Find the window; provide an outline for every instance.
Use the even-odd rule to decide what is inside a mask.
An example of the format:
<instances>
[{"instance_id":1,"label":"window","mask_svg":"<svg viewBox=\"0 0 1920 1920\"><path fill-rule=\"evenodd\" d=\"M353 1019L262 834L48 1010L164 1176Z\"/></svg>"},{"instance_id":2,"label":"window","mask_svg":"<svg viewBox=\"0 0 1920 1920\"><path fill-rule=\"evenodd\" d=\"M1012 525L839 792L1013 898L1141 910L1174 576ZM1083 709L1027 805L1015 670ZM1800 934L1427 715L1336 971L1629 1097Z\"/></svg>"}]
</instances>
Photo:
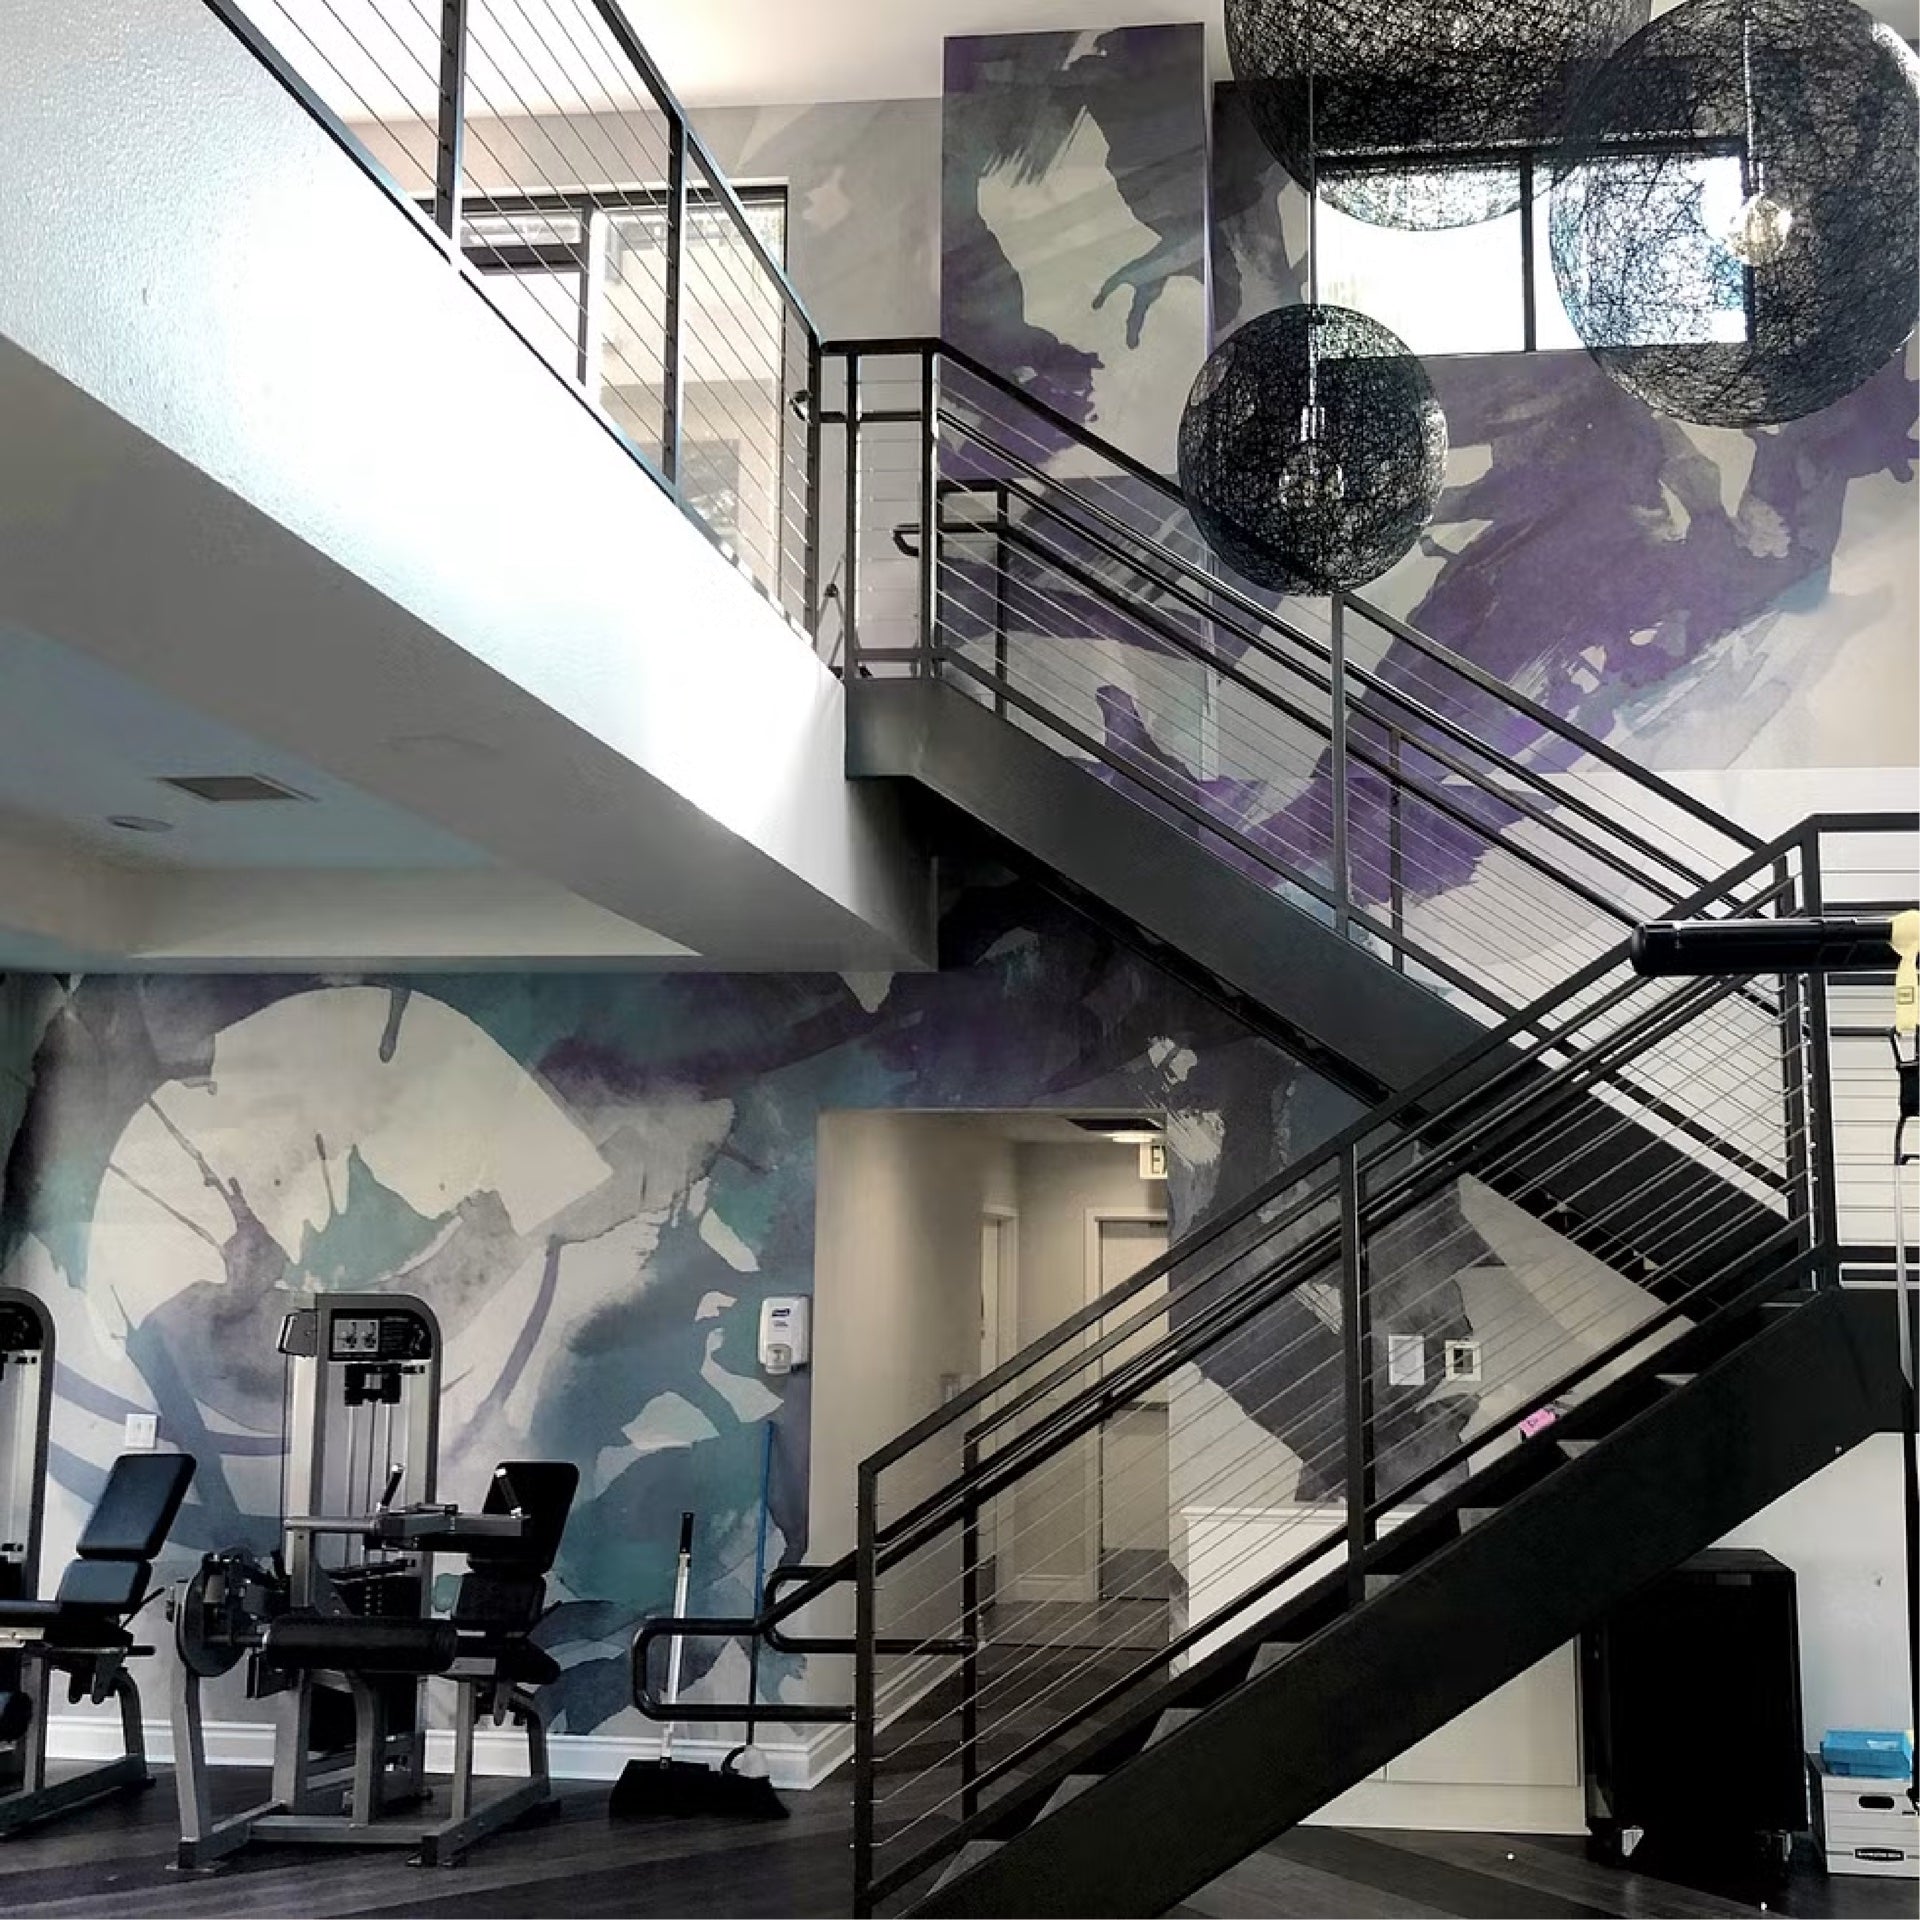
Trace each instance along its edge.
<instances>
[{"instance_id":1,"label":"window","mask_svg":"<svg viewBox=\"0 0 1920 1920\"><path fill-rule=\"evenodd\" d=\"M1559 299L1549 248L1549 166L1529 155L1512 164L1477 166L1515 210L1475 225L1433 230L1392 229L1358 220L1323 202L1318 215L1319 281L1322 298L1367 312L1393 330L1418 355L1574 349L1582 345ZM1621 155L1599 164L1645 176L1648 205L1664 208L1667 217L1628 238L1645 249L1647 274L1658 272L1662 286L1609 345L1665 345L1745 338L1745 275L1722 238L1741 202L1741 169L1737 153Z\"/></svg>"},{"instance_id":2,"label":"window","mask_svg":"<svg viewBox=\"0 0 1920 1920\"><path fill-rule=\"evenodd\" d=\"M666 193L653 187L540 196L469 197L463 204L462 251L504 315L543 358L580 386L649 460L662 463L667 411L666 355L669 216ZM777 578L782 533L779 506L789 381L787 308L729 210L709 192L689 189L680 258L681 325L679 486L688 504L766 578ZM751 232L774 262L785 264L786 190L765 187L739 190Z\"/></svg>"},{"instance_id":3,"label":"window","mask_svg":"<svg viewBox=\"0 0 1920 1920\"><path fill-rule=\"evenodd\" d=\"M1318 213L1319 285L1324 300L1363 311L1394 332L1417 354L1484 353L1522 350L1534 344L1525 263L1520 167L1474 168L1500 190L1495 202L1513 200L1517 210L1473 225L1427 230L1391 228L1360 220L1323 201Z\"/></svg>"}]
</instances>

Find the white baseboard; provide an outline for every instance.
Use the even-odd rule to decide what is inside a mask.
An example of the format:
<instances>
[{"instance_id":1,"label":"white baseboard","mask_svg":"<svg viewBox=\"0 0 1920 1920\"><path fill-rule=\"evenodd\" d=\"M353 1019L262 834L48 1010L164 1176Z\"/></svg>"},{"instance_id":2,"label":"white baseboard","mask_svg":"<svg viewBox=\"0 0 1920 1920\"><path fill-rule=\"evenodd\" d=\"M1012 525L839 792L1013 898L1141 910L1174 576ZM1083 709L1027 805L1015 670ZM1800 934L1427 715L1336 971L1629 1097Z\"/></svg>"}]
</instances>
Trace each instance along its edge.
<instances>
[{"instance_id":1,"label":"white baseboard","mask_svg":"<svg viewBox=\"0 0 1920 1920\"><path fill-rule=\"evenodd\" d=\"M1019 1604L1070 1603L1089 1604L1093 1598L1093 1581L1088 1575L1050 1575L1024 1574L1015 1576L1007 1583L1004 1596L1008 1602Z\"/></svg>"},{"instance_id":2,"label":"white baseboard","mask_svg":"<svg viewBox=\"0 0 1920 1920\"><path fill-rule=\"evenodd\" d=\"M1586 1832L1584 1787L1470 1783L1395 1782L1372 1778L1360 1783L1312 1815L1304 1824L1440 1832L1501 1832L1577 1836Z\"/></svg>"},{"instance_id":3,"label":"white baseboard","mask_svg":"<svg viewBox=\"0 0 1920 1920\"><path fill-rule=\"evenodd\" d=\"M1308 1823L1412 1830L1577 1834L1586 1831L1582 1788L1382 1781L1370 1778L1311 1816ZM852 1757L852 1727L836 1725L813 1729L806 1738L758 1739L774 1787L807 1792ZM550 1738L550 1767L555 1780L611 1783L629 1760L658 1758L658 1735L623 1737L561 1733ZM101 1762L120 1752L117 1716L55 1715L49 1723L49 1757L62 1761ZM267 1723L213 1722L205 1730L209 1765L266 1768L272 1764L273 1728ZM924 1655L889 1674L879 1690L880 1724L889 1725L931 1691L952 1667L950 1659ZM485 1727L475 1735L476 1771L485 1777L520 1777L525 1771L525 1740L510 1728ZM717 1766L735 1742L675 1735L675 1756ZM159 1765L172 1763L172 1725L165 1720L145 1723L149 1758ZM449 1772L452 1762L452 1733L434 1728L428 1735L428 1770Z\"/></svg>"},{"instance_id":4,"label":"white baseboard","mask_svg":"<svg viewBox=\"0 0 1920 1920\"><path fill-rule=\"evenodd\" d=\"M650 1733L619 1737L558 1733L549 1737L549 1766L556 1781L613 1782L629 1760L659 1757L660 1736ZM846 1735L846 1752L851 1753L850 1728L828 1727L813 1729L807 1739L757 1737L756 1744L767 1758L771 1782L780 1789L806 1790L818 1785L843 1757L823 1750L834 1736ZM48 1756L57 1761L101 1762L117 1756L121 1749L118 1719L56 1714L48 1724ZM272 1766L274 1727L264 1722L208 1722L203 1729L209 1766ZM526 1770L526 1738L510 1726L478 1729L475 1741L475 1771L485 1777L522 1777ZM673 1749L675 1757L716 1766L738 1742L691 1736L676 1730ZM155 1764L171 1764L174 1756L171 1722L150 1720L144 1723L148 1754ZM449 1772L453 1762L452 1730L429 1729L427 1763L430 1772Z\"/></svg>"},{"instance_id":5,"label":"white baseboard","mask_svg":"<svg viewBox=\"0 0 1920 1920\"><path fill-rule=\"evenodd\" d=\"M755 1744L767 1759L770 1778L776 1789L806 1791L818 1786L853 1755L852 1726L828 1725L789 1731L784 1739L757 1733ZM557 1733L549 1737L549 1767L556 1781L613 1782L630 1760L659 1758L661 1741L657 1731L621 1736ZM121 1753L118 1715L55 1714L48 1724L48 1755L56 1761L105 1762ZM270 1722L208 1722L203 1727L209 1766L270 1768L273 1761L274 1728ZM928 1693L951 1668L950 1659L928 1655L912 1660L884 1677L877 1699L881 1727L890 1724ZM475 1736L475 1771L483 1777L523 1777L526 1771L526 1738L512 1726L480 1727ZM677 1728L672 1746L675 1757L716 1767L738 1743L736 1738L702 1737ZM171 1764L174 1757L171 1721L144 1721L148 1757L157 1764ZM428 1771L449 1773L453 1759L453 1732L435 1727L428 1732Z\"/></svg>"}]
</instances>

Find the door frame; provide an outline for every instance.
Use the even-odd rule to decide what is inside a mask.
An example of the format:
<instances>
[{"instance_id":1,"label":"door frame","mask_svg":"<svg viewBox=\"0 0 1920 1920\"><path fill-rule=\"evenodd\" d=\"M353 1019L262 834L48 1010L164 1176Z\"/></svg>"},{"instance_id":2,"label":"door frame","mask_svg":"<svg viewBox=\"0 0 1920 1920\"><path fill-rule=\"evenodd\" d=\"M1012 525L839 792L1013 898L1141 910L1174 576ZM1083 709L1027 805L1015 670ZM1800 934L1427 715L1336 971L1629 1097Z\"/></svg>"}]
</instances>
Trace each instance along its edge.
<instances>
[{"instance_id":1,"label":"door frame","mask_svg":"<svg viewBox=\"0 0 1920 1920\"><path fill-rule=\"evenodd\" d=\"M1086 1210L1085 1258L1083 1277L1083 1302L1090 1304L1099 1299L1103 1290L1099 1285L1101 1230L1107 1223L1122 1224L1157 1225L1171 1233L1169 1208L1164 1205L1157 1207L1123 1207L1107 1206L1091 1207Z\"/></svg>"},{"instance_id":2,"label":"door frame","mask_svg":"<svg viewBox=\"0 0 1920 1920\"><path fill-rule=\"evenodd\" d=\"M1016 1207L991 1201L980 1209L982 1330L981 1379L1019 1350L1019 1215ZM990 1596L998 1591L1001 1576L999 1548L1003 1502L990 1501L982 1518L980 1552L985 1574L983 1588ZM995 1248L995 1286L990 1294L985 1284L986 1240L991 1231Z\"/></svg>"},{"instance_id":3,"label":"door frame","mask_svg":"<svg viewBox=\"0 0 1920 1920\"><path fill-rule=\"evenodd\" d=\"M1170 1208L1165 1205L1154 1207L1130 1206L1100 1206L1087 1208L1084 1250L1083 1300L1090 1305L1105 1292L1100 1283L1103 1228L1109 1225L1129 1224L1161 1227L1171 1245ZM1086 1495L1084 1536L1088 1544L1082 1579L1086 1598L1095 1602L1101 1597L1104 1543L1104 1481L1097 1465L1090 1477ZM1096 1439L1096 1462L1101 1443Z\"/></svg>"}]
</instances>

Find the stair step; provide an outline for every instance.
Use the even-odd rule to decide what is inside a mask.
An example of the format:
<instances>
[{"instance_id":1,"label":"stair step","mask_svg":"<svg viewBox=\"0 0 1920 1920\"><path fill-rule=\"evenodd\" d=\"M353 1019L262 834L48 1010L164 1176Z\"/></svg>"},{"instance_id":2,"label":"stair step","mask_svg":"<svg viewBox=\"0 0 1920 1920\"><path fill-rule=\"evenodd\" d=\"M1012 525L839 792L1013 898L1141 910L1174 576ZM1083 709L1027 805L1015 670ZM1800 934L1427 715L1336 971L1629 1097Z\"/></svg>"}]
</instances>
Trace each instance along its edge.
<instances>
[{"instance_id":1,"label":"stair step","mask_svg":"<svg viewBox=\"0 0 1920 1920\"><path fill-rule=\"evenodd\" d=\"M1384 1573L1366 1574L1364 1582L1364 1597L1369 1599L1383 1592L1400 1577L1396 1574Z\"/></svg>"},{"instance_id":2,"label":"stair step","mask_svg":"<svg viewBox=\"0 0 1920 1920\"><path fill-rule=\"evenodd\" d=\"M1198 1716L1200 1710L1195 1708L1172 1708L1162 1713L1150 1733L1145 1745L1149 1749Z\"/></svg>"},{"instance_id":3,"label":"stair step","mask_svg":"<svg viewBox=\"0 0 1920 1920\"><path fill-rule=\"evenodd\" d=\"M1569 1460L1576 1460L1600 1443L1595 1439L1562 1439L1557 1444L1563 1456Z\"/></svg>"},{"instance_id":4,"label":"stair step","mask_svg":"<svg viewBox=\"0 0 1920 1920\"><path fill-rule=\"evenodd\" d=\"M1249 1679L1256 1677L1279 1663L1295 1650L1299 1643L1287 1641L1267 1641L1261 1643L1255 1652L1248 1674Z\"/></svg>"},{"instance_id":5,"label":"stair step","mask_svg":"<svg viewBox=\"0 0 1920 1920\"><path fill-rule=\"evenodd\" d=\"M1500 1509L1493 1507L1462 1507L1457 1514L1460 1531L1463 1533L1480 1524L1497 1513Z\"/></svg>"},{"instance_id":6,"label":"stair step","mask_svg":"<svg viewBox=\"0 0 1920 1920\"><path fill-rule=\"evenodd\" d=\"M1005 1842L990 1839L973 1841L966 1844L942 1872L935 1884L937 1890L991 1857Z\"/></svg>"},{"instance_id":7,"label":"stair step","mask_svg":"<svg viewBox=\"0 0 1920 1920\"><path fill-rule=\"evenodd\" d=\"M1656 1381L1659 1385L1672 1389L1679 1389L1691 1383L1698 1376L1693 1373L1672 1372L1655 1374Z\"/></svg>"},{"instance_id":8,"label":"stair step","mask_svg":"<svg viewBox=\"0 0 1920 1920\"><path fill-rule=\"evenodd\" d=\"M1039 1818L1043 1819L1066 1805L1097 1784L1102 1776L1091 1773L1069 1775L1060 1784L1042 1808Z\"/></svg>"}]
</instances>

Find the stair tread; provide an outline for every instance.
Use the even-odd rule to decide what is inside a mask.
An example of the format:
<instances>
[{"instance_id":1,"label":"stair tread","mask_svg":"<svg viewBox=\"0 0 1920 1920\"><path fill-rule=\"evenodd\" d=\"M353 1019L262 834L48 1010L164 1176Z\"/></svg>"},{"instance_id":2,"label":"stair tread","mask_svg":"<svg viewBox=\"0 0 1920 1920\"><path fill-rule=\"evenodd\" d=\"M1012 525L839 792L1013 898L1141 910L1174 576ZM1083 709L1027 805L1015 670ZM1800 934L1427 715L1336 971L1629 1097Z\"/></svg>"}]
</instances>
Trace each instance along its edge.
<instances>
[{"instance_id":1,"label":"stair tread","mask_svg":"<svg viewBox=\"0 0 1920 1920\"><path fill-rule=\"evenodd\" d=\"M1391 1573L1373 1573L1365 1576L1364 1585L1365 1597L1370 1598L1384 1591L1401 1576Z\"/></svg>"},{"instance_id":2,"label":"stair tread","mask_svg":"<svg viewBox=\"0 0 1920 1920\"><path fill-rule=\"evenodd\" d=\"M1562 1454L1569 1460L1577 1459L1599 1444L1597 1440L1589 1438L1564 1438L1557 1443Z\"/></svg>"},{"instance_id":3,"label":"stair tread","mask_svg":"<svg viewBox=\"0 0 1920 1920\"><path fill-rule=\"evenodd\" d=\"M1693 1372L1662 1372L1655 1375L1657 1383L1664 1386L1676 1388L1685 1386L1699 1376Z\"/></svg>"},{"instance_id":4,"label":"stair tread","mask_svg":"<svg viewBox=\"0 0 1920 1920\"><path fill-rule=\"evenodd\" d=\"M1098 1783L1102 1776L1094 1773L1078 1773L1067 1776L1054 1791L1042 1808L1039 1818L1044 1818L1062 1808Z\"/></svg>"},{"instance_id":5,"label":"stair tread","mask_svg":"<svg viewBox=\"0 0 1920 1920\"><path fill-rule=\"evenodd\" d=\"M1198 1716L1200 1708L1170 1708L1160 1715L1148 1737L1145 1746L1150 1748Z\"/></svg>"},{"instance_id":6,"label":"stair tread","mask_svg":"<svg viewBox=\"0 0 1920 1920\"><path fill-rule=\"evenodd\" d=\"M993 1855L1005 1843L998 1840L985 1839L968 1842L944 1869L935 1884L937 1889L946 1885Z\"/></svg>"},{"instance_id":7,"label":"stair tread","mask_svg":"<svg viewBox=\"0 0 1920 1920\"><path fill-rule=\"evenodd\" d=\"M1496 1507L1484 1506L1472 1506L1459 1508L1458 1521L1462 1531L1478 1525L1490 1518L1500 1510Z\"/></svg>"},{"instance_id":8,"label":"stair tread","mask_svg":"<svg viewBox=\"0 0 1920 1920\"><path fill-rule=\"evenodd\" d=\"M1252 1678L1268 1670L1292 1653L1299 1643L1290 1641L1264 1641L1256 1648L1247 1678Z\"/></svg>"}]
</instances>

